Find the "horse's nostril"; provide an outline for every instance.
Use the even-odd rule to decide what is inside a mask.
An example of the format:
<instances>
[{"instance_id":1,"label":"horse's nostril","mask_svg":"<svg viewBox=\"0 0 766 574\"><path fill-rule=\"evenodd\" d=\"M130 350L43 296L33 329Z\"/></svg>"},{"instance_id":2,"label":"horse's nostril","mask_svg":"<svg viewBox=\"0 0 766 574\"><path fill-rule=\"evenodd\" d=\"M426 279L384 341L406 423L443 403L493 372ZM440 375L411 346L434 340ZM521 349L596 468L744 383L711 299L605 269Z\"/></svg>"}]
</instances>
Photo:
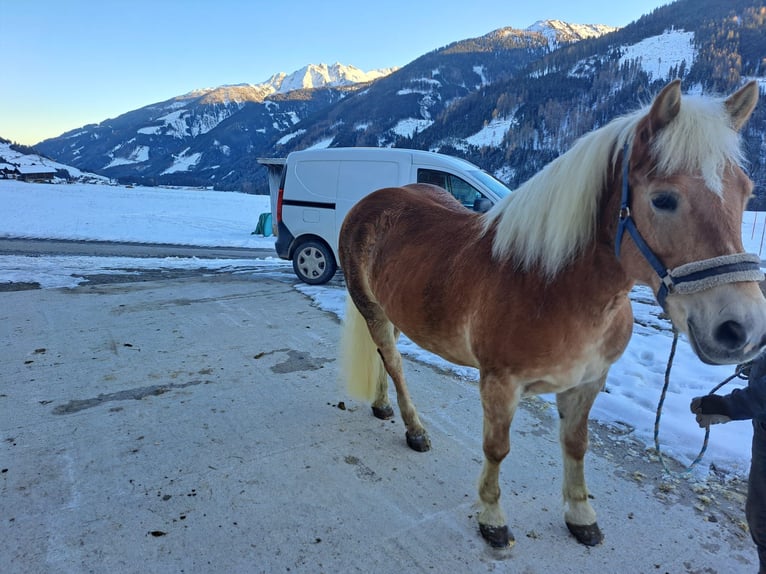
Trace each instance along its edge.
<instances>
[{"instance_id":1,"label":"horse's nostril","mask_svg":"<svg viewBox=\"0 0 766 574\"><path fill-rule=\"evenodd\" d=\"M718 326L715 331L715 339L723 346L732 350L740 348L744 345L747 339L746 332L743 326L739 323L735 321L725 321Z\"/></svg>"}]
</instances>

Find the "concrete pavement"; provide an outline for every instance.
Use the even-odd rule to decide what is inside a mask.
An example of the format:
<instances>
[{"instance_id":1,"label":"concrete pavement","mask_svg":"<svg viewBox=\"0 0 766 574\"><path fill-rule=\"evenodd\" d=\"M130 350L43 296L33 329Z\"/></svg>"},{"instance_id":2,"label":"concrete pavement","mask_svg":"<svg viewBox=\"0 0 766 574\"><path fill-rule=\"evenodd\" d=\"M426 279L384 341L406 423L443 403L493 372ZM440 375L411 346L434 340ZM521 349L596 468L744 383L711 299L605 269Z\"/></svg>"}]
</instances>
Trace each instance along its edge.
<instances>
[{"instance_id":1,"label":"concrete pavement","mask_svg":"<svg viewBox=\"0 0 766 574\"><path fill-rule=\"evenodd\" d=\"M402 421L384 422L371 417L368 406L351 401L337 382L338 322L284 282L255 276L221 275L85 286L70 290L35 290L0 293L0 562L5 573L128 573L425 572L444 573L509 572L529 574L572 573L741 573L757 571L752 543L739 526L744 517L740 492L692 490L685 482L658 482L661 470L632 445L602 429L596 431L586 473L606 542L595 548L582 547L568 533L563 521L560 460L555 411L540 400L527 401L513 422L511 453L502 468L503 503L518 543L510 551L493 551L479 537L475 516L476 485L481 463L481 410L476 386L417 363L406 361L411 391L432 439L433 451L419 454L405 447Z\"/></svg>"}]
</instances>

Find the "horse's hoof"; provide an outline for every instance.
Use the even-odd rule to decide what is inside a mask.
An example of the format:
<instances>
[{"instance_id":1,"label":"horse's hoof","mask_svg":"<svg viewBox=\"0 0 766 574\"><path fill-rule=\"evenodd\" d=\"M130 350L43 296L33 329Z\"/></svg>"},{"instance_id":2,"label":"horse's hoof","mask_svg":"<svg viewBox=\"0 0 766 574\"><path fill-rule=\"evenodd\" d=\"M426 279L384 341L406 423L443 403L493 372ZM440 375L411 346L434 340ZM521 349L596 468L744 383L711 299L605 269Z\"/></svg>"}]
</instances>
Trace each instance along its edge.
<instances>
[{"instance_id":1,"label":"horse's hoof","mask_svg":"<svg viewBox=\"0 0 766 574\"><path fill-rule=\"evenodd\" d=\"M372 406L372 412L375 417L382 420L386 420L391 419L394 415L393 409L391 405L387 405L383 407Z\"/></svg>"},{"instance_id":2,"label":"horse's hoof","mask_svg":"<svg viewBox=\"0 0 766 574\"><path fill-rule=\"evenodd\" d=\"M429 451L431 447L430 440L424 431L423 434L415 436L411 435L408 430L406 433L406 441L408 446L412 449L418 452L424 452Z\"/></svg>"},{"instance_id":3,"label":"horse's hoof","mask_svg":"<svg viewBox=\"0 0 766 574\"><path fill-rule=\"evenodd\" d=\"M566 524L569 530L579 542L587 546L595 546L601 543L604 537L597 524L595 523L588 525L578 525L567 523Z\"/></svg>"},{"instance_id":4,"label":"horse's hoof","mask_svg":"<svg viewBox=\"0 0 766 574\"><path fill-rule=\"evenodd\" d=\"M499 527L479 524L480 532L483 538L494 548L501 548L512 547L515 543L515 538L506 525L500 526Z\"/></svg>"}]
</instances>

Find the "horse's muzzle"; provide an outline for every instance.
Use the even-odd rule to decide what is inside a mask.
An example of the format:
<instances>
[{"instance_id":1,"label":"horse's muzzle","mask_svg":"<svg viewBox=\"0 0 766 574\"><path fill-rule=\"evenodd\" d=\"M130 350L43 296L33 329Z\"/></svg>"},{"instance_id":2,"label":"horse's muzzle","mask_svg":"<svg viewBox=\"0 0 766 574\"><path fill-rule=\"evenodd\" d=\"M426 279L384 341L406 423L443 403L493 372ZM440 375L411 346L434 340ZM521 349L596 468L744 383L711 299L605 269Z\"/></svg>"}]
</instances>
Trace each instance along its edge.
<instances>
[{"instance_id":1,"label":"horse's muzzle","mask_svg":"<svg viewBox=\"0 0 766 574\"><path fill-rule=\"evenodd\" d=\"M766 347L766 332L755 333L758 329L749 328L741 322L731 319L723 321L714 327L708 335L690 319L687 332L690 343L695 353L703 362L713 365L738 364L751 360L761 353Z\"/></svg>"}]
</instances>

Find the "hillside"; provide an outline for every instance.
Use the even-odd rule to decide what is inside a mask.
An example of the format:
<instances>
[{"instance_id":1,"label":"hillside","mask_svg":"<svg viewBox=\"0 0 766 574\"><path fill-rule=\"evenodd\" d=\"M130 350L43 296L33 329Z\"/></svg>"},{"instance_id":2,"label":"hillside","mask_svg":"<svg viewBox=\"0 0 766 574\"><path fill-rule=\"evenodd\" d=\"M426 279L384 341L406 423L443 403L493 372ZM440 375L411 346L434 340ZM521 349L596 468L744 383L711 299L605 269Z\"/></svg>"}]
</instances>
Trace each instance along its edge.
<instances>
[{"instance_id":1,"label":"hillside","mask_svg":"<svg viewBox=\"0 0 766 574\"><path fill-rule=\"evenodd\" d=\"M95 174L84 172L74 167L57 162L36 153L34 149L23 146L14 145L10 141L0 138L0 171L4 166L10 169L38 168L53 172L59 181L76 181L86 183L95 183L104 184L109 183L109 178Z\"/></svg>"},{"instance_id":2,"label":"hillside","mask_svg":"<svg viewBox=\"0 0 766 574\"><path fill-rule=\"evenodd\" d=\"M515 78L492 84L458 102L428 130L400 144L438 150L462 156L495 173L514 187L527 179L544 165L570 147L577 137L646 102L670 80L681 77L685 91L692 93L729 93L748 79L755 78L764 84L766 44L766 8L762 0L681 0L658 9L629 26L606 36L564 47L536 61ZM766 105L761 103L743 134L758 195L766 193L765 139L766 135Z\"/></svg>"}]
</instances>

